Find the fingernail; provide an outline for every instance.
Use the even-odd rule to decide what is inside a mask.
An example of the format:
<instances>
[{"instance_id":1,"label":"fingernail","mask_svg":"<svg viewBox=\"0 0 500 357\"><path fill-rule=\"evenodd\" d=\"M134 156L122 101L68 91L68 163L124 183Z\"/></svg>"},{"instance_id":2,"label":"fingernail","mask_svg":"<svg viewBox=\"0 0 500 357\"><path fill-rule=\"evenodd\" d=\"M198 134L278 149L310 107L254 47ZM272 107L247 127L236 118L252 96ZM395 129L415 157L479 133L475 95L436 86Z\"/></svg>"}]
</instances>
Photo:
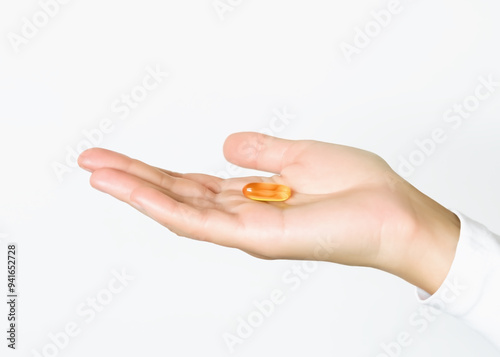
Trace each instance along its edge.
<instances>
[{"instance_id":1,"label":"fingernail","mask_svg":"<svg viewBox=\"0 0 500 357\"><path fill-rule=\"evenodd\" d=\"M88 166L89 162L89 160L86 153L87 150L84 150L78 157L77 162L80 167L84 169Z\"/></svg>"}]
</instances>

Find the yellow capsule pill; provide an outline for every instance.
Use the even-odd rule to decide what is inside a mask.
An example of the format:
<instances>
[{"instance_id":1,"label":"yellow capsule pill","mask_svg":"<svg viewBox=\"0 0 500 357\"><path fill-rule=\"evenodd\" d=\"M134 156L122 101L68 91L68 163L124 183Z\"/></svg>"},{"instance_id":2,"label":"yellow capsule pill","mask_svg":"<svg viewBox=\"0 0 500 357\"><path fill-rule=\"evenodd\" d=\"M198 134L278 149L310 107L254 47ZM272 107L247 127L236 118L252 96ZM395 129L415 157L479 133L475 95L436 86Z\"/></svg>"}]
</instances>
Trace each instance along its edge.
<instances>
[{"instance_id":1,"label":"yellow capsule pill","mask_svg":"<svg viewBox=\"0 0 500 357\"><path fill-rule=\"evenodd\" d=\"M250 199L260 201L284 201L288 199L291 195L291 190L288 186L271 183L249 183L243 187L243 192L244 196Z\"/></svg>"}]
</instances>

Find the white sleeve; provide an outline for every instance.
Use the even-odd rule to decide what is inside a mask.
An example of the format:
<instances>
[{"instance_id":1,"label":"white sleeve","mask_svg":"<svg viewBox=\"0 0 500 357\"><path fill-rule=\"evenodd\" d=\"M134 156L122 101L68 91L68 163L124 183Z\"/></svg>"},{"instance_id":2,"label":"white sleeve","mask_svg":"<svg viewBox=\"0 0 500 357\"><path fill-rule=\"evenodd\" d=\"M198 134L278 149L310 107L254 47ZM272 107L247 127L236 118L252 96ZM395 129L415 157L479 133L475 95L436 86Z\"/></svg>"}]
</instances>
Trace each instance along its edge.
<instances>
[{"instance_id":1,"label":"white sleeve","mask_svg":"<svg viewBox=\"0 0 500 357\"><path fill-rule=\"evenodd\" d=\"M482 225L454 210L454 212L459 217L461 224L460 235L454 260L445 281L434 294L430 295L421 289L417 288L417 298L422 304L438 308L460 319L492 342L500 350L500 237L494 234Z\"/></svg>"}]
</instances>

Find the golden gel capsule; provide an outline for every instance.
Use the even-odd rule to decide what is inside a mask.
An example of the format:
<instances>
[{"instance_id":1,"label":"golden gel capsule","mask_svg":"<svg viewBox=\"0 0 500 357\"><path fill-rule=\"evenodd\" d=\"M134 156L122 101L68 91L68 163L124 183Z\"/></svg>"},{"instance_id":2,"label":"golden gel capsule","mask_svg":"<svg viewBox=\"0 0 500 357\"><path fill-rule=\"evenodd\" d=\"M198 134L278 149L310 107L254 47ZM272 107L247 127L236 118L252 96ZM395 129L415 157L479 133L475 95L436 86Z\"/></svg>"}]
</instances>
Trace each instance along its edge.
<instances>
[{"instance_id":1,"label":"golden gel capsule","mask_svg":"<svg viewBox=\"0 0 500 357\"><path fill-rule=\"evenodd\" d=\"M253 200L262 201L284 201L288 199L291 195L291 190L288 186L271 183L251 183L244 186L243 191L244 196Z\"/></svg>"}]
</instances>

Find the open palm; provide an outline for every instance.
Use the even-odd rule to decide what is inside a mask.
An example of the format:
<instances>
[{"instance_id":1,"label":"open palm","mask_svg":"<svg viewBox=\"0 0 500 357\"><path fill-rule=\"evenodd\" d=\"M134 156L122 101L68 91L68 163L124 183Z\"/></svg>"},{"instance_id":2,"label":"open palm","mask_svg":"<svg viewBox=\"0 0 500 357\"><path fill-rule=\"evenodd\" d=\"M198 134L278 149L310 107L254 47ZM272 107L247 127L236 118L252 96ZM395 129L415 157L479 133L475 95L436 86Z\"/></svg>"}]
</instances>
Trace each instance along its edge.
<instances>
[{"instance_id":1,"label":"open palm","mask_svg":"<svg viewBox=\"0 0 500 357\"><path fill-rule=\"evenodd\" d=\"M225 179L202 174L181 174L154 167L115 152L98 148L89 149L80 155L79 165L92 173L90 185L135 207L172 231L176 234L229 247L234 247L261 258L309 259L333 261L344 264L378 266L382 245L390 245L406 233L409 228L403 201L398 193L398 183L404 183L381 158L369 152L344 146L315 141L291 141L256 133L237 133L228 137L224 145L224 154L229 161L240 166L273 173L271 177L245 177ZM247 199L242 193L243 186L251 182L274 182L292 187L292 197L285 202L260 202Z\"/></svg>"}]
</instances>

